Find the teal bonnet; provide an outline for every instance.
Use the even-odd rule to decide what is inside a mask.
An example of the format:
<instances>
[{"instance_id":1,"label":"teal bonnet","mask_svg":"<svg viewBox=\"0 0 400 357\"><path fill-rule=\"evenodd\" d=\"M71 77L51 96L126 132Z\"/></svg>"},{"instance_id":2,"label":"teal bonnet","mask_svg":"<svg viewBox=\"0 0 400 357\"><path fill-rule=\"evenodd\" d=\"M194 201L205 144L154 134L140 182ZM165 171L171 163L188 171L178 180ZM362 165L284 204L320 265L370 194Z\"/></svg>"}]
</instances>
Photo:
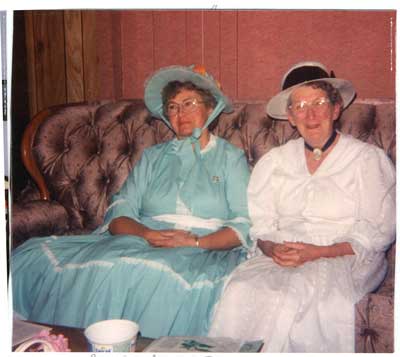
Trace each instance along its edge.
<instances>
[{"instance_id":1,"label":"teal bonnet","mask_svg":"<svg viewBox=\"0 0 400 357\"><path fill-rule=\"evenodd\" d=\"M204 67L199 65L183 66L173 65L175 66L164 67L155 72L146 80L145 85L144 100L148 109L154 117L164 119L163 114L162 92L164 87L171 81L177 81L184 82L188 81L201 88L210 91L220 105L223 106L223 112L229 113L233 111L233 107L231 102L227 96L225 96L221 90L219 82L214 79L211 75L207 73Z\"/></svg>"}]
</instances>

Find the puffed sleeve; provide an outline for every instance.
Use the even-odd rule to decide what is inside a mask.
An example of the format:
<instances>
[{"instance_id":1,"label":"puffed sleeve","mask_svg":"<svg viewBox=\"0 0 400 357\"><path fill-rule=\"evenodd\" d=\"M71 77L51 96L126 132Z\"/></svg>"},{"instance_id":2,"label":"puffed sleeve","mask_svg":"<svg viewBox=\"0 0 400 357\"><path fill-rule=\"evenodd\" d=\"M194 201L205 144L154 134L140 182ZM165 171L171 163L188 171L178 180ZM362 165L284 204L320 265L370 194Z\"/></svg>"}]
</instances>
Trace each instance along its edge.
<instances>
[{"instance_id":1,"label":"puffed sleeve","mask_svg":"<svg viewBox=\"0 0 400 357\"><path fill-rule=\"evenodd\" d=\"M274 188L273 173L277 166L276 163L276 156L279 152L275 148L271 150L260 159L255 166L251 175L248 190L248 199L249 213L252 224L250 231L250 237L255 243L258 239L275 241L278 220L273 193L275 192ZM251 255L255 255L257 251L260 255L260 251L254 243Z\"/></svg>"},{"instance_id":2,"label":"puffed sleeve","mask_svg":"<svg viewBox=\"0 0 400 357\"><path fill-rule=\"evenodd\" d=\"M108 226L114 218L125 216L140 222L140 211L142 203L142 198L148 184L148 181L151 177L151 163L147 149L145 150L140 159L136 164L121 188L119 192L112 196L110 204L106 211L104 221L102 225L96 229L95 233L102 233L108 230Z\"/></svg>"},{"instance_id":3,"label":"puffed sleeve","mask_svg":"<svg viewBox=\"0 0 400 357\"><path fill-rule=\"evenodd\" d=\"M247 190L250 174L248 165L244 154L241 150L240 153L234 155L230 158L227 166L226 189L226 197L229 207L229 219L224 222L224 226L234 230L243 246L248 249L252 246L252 242L249 237L250 220L248 215L247 194Z\"/></svg>"},{"instance_id":4,"label":"puffed sleeve","mask_svg":"<svg viewBox=\"0 0 400 357\"><path fill-rule=\"evenodd\" d=\"M395 238L396 211L395 198L395 170L391 161L381 149L368 145L361 158L357 174L358 186L358 204L355 222L346 236L338 239L337 242L346 241L350 243L355 253L353 268L355 282L358 286L358 290L365 291L373 290L382 280L386 270L385 252Z\"/></svg>"}]
</instances>

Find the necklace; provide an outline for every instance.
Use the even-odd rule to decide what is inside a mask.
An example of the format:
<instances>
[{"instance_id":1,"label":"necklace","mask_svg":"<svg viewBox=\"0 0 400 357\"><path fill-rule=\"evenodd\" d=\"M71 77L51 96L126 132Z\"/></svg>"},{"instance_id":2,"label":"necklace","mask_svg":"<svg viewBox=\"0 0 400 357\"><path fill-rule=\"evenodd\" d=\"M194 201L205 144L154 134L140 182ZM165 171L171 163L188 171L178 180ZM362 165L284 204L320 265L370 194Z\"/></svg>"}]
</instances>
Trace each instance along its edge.
<instances>
[{"instance_id":1,"label":"necklace","mask_svg":"<svg viewBox=\"0 0 400 357\"><path fill-rule=\"evenodd\" d=\"M322 148L314 147L316 148L314 148L305 141L304 142L305 148L313 153L313 159L318 161L321 159L322 155L322 153L328 149L331 146L335 139L337 135L336 129L335 131L334 129L330 137L327 141Z\"/></svg>"}]
</instances>

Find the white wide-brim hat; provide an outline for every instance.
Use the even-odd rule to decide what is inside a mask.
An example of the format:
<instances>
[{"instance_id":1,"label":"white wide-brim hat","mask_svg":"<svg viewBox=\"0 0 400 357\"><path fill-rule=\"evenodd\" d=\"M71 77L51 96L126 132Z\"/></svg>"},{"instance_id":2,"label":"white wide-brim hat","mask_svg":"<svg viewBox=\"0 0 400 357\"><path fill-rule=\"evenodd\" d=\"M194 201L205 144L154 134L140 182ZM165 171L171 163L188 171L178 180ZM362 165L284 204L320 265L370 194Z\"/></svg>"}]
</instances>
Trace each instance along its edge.
<instances>
[{"instance_id":1,"label":"white wide-brim hat","mask_svg":"<svg viewBox=\"0 0 400 357\"><path fill-rule=\"evenodd\" d=\"M267 103L266 111L269 116L276 119L287 120L287 102L293 90L307 83L310 83L321 80L328 82L339 91L343 101L343 110L351 103L355 96L356 92L351 82L347 80L338 78L332 78L328 73L327 69L321 63L313 61L307 61L298 63L289 69L284 76L281 84L282 90Z\"/></svg>"}]
</instances>

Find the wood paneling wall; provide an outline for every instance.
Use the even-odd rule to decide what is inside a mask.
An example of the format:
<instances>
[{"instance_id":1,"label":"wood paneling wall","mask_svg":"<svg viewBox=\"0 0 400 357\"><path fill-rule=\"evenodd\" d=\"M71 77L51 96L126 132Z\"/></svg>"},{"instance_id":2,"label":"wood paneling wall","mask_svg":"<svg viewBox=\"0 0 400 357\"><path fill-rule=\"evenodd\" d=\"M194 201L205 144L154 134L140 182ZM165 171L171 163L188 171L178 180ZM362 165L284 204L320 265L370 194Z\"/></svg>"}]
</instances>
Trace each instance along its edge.
<instances>
[{"instance_id":1,"label":"wood paneling wall","mask_svg":"<svg viewBox=\"0 0 400 357\"><path fill-rule=\"evenodd\" d=\"M96 43L95 39L96 23L95 13L90 11L55 11L25 11L25 20L28 76L30 112L31 116L48 106L70 102L76 102L85 100L96 99L99 94L97 67L98 63Z\"/></svg>"},{"instance_id":2,"label":"wood paneling wall","mask_svg":"<svg viewBox=\"0 0 400 357\"><path fill-rule=\"evenodd\" d=\"M155 70L161 67L176 64L188 65L194 63L202 63L222 84L224 90L232 99L251 100L265 100L277 92L283 75L291 65L302 60L316 60L322 62L338 76L350 79L356 87L359 98L393 99L395 95L395 43L396 11L359 11L227 10L75 10L68 11L56 10L52 11L26 11L27 57L30 88L30 105L32 114L50 105L83 100L115 98L142 98L145 79Z\"/></svg>"},{"instance_id":3,"label":"wood paneling wall","mask_svg":"<svg viewBox=\"0 0 400 357\"><path fill-rule=\"evenodd\" d=\"M56 11L43 12L28 12L26 15L26 22L28 57L28 78L31 96L30 101L30 108L31 112L35 113L39 110L53 104L66 102L65 79L65 60L64 33L63 29L64 25L63 17L63 13Z\"/></svg>"},{"instance_id":4,"label":"wood paneling wall","mask_svg":"<svg viewBox=\"0 0 400 357\"><path fill-rule=\"evenodd\" d=\"M65 11L64 14L65 48L65 57L66 61L65 65L66 71L66 95L68 101L78 101L84 99L84 77L83 44L82 21L82 16L80 11Z\"/></svg>"}]
</instances>

